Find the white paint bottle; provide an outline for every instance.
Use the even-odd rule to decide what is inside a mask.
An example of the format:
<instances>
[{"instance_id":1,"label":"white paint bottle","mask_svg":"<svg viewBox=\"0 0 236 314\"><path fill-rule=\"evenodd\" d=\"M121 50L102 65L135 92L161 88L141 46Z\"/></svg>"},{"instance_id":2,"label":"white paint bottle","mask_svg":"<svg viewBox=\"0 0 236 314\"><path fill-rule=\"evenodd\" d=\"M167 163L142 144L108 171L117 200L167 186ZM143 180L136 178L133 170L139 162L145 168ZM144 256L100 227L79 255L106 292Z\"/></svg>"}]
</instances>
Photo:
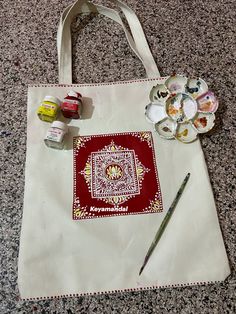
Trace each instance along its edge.
<instances>
[{"instance_id":1,"label":"white paint bottle","mask_svg":"<svg viewBox=\"0 0 236 314\"><path fill-rule=\"evenodd\" d=\"M54 121L51 126L47 132L46 136L44 140L45 144L49 147L57 149L63 149L64 145L64 138L65 136L68 132L68 126L64 123L60 121Z\"/></svg>"}]
</instances>

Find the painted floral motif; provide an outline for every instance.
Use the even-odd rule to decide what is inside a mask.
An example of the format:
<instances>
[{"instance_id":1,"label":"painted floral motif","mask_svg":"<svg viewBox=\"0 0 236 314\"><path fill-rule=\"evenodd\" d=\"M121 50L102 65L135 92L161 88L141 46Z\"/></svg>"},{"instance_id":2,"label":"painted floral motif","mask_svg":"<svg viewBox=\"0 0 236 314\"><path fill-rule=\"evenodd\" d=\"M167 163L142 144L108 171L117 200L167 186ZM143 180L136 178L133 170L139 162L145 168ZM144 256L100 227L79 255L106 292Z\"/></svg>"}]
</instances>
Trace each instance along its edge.
<instances>
[{"instance_id":1,"label":"painted floral motif","mask_svg":"<svg viewBox=\"0 0 236 314\"><path fill-rule=\"evenodd\" d=\"M162 210L162 205L159 199L158 198L157 194L155 197L155 200L150 202L150 210L156 212L158 212Z\"/></svg>"},{"instance_id":2,"label":"painted floral motif","mask_svg":"<svg viewBox=\"0 0 236 314\"><path fill-rule=\"evenodd\" d=\"M85 137L76 137L74 144L74 145L77 149L77 153L81 147L85 147L85 143L89 141L90 139L91 141L91 136L85 136L87 137L83 136Z\"/></svg>"},{"instance_id":3,"label":"painted floral motif","mask_svg":"<svg viewBox=\"0 0 236 314\"><path fill-rule=\"evenodd\" d=\"M151 133L149 132L145 132L145 131L143 132L135 133L134 136L139 137L141 141L146 141L149 147L152 147L152 140Z\"/></svg>"},{"instance_id":4,"label":"painted floral motif","mask_svg":"<svg viewBox=\"0 0 236 314\"><path fill-rule=\"evenodd\" d=\"M158 84L151 89L150 96L151 103L146 106L145 115L149 121L155 124L155 129L160 136L166 139L176 139L184 143L188 143L197 139L198 134L208 132L214 125L215 117L214 113L218 107L218 100L212 92L208 90L208 87L205 81L200 78L196 79L189 79L180 75L173 75L166 80L164 84Z\"/></svg>"},{"instance_id":5,"label":"painted floral motif","mask_svg":"<svg viewBox=\"0 0 236 314\"><path fill-rule=\"evenodd\" d=\"M87 207L81 207L80 204L79 198L77 198L74 200L74 204L75 208L73 210L73 218L75 219L79 219L87 217L87 218L89 217L90 218L96 214L92 213L91 213L87 211Z\"/></svg>"},{"instance_id":6,"label":"painted floral motif","mask_svg":"<svg viewBox=\"0 0 236 314\"><path fill-rule=\"evenodd\" d=\"M119 180L123 175L123 171L120 165L113 164L111 165L110 165L106 168L105 173L106 173L106 177L111 180Z\"/></svg>"}]
</instances>

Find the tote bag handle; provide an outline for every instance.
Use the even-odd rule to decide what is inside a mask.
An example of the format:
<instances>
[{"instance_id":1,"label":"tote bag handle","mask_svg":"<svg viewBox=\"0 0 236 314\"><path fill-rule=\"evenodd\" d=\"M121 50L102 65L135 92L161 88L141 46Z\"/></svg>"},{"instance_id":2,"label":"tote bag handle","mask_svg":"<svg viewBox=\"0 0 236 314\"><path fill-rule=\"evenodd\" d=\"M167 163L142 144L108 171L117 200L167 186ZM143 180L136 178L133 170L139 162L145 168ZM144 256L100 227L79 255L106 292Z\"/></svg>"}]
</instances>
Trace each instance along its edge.
<instances>
[{"instance_id":1,"label":"tote bag handle","mask_svg":"<svg viewBox=\"0 0 236 314\"><path fill-rule=\"evenodd\" d=\"M147 77L161 77L148 45L141 25L135 13L126 5L120 1L116 0L110 0L119 6L123 12L126 18L132 33L133 37L131 35L125 27L119 14L114 10L100 5L94 4L86 0L78 0L73 4L68 6L62 13L58 29L57 38L58 59L59 67L59 83L63 83L72 84L72 56L71 33L71 29L70 29L73 18L80 13L99 13L106 16L120 24L124 29L126 37L131 48L141 61L146 71Z\"/></svg>"}]
</instances>

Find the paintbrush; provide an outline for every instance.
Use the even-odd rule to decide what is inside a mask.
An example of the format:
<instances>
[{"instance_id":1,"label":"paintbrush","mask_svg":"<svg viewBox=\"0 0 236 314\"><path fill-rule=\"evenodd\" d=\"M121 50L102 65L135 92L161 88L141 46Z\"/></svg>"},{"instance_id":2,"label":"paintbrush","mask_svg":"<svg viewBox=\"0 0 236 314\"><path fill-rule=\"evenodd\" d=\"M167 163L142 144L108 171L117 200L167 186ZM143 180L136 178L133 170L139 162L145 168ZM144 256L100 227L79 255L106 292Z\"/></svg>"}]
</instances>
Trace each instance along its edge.
<instances>
[{"instance_id":1,"label":"paintbrush","mask_svg":"<svg viewBox=\"0 0 236 314\"><path fill-rule=\"evenodd\" d=\"M142 272L147 263L155 248L161 238L162 235L170 219L179 200L182 194L190 176L190 173L188 173L185 178L181 186L178 191L176 196L167 212L167 213L162 222L154 238L148 251L146 255L142 266L139 273L140 276Z\"/></svg>"}]
</instances>

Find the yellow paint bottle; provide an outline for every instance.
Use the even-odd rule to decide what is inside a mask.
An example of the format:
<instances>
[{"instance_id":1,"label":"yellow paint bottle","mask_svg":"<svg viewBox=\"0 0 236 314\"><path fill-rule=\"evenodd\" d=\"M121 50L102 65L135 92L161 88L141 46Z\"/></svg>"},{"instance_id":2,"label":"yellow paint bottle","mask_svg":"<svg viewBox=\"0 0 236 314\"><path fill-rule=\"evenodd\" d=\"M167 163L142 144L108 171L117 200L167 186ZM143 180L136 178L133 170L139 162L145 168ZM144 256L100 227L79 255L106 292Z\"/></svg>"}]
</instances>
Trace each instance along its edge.
<instances>
[{"instance_id":1,"label":"yellow paint bottle","mask_svg":"<svg viewBox=\"0 0 236 314\"><path fill-rule=\"evenodd\" d=\"M50 122L54 122L52 121L56 120L60 105L60 101L58 98L51 96L45 96L45 97L39 107L37 113L39 118L43 121Z\"/></svg>"}]
</instances>

